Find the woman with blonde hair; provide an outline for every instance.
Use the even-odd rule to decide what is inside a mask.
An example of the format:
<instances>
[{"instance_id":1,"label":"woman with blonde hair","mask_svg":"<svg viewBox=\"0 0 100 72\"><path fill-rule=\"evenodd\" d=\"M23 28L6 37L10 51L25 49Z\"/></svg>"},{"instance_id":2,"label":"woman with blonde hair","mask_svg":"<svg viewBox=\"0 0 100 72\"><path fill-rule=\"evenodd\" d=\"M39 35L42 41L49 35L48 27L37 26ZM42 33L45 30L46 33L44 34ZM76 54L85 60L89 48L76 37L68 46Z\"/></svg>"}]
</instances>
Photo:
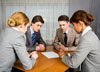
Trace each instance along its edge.
<instances>
[{"instance_id":1,"label":"woman with blonde hair","mask_svg":"<svg viewBox=\"0 0 100 72\"><path fill-rule=\"evenodd\" d=\"M83 10L79 10L75 12L71 18L70 21L74 26L74 28L77 33L81 34L81 36L79 44L77 47L77 49L74 55L70 56L63 55L65 54L63 53L59 53L62 58L62 60L67 66L73 68L77 68L80 64L81 66L81 72L100 72L100 42L96 34L93 32L91 27L90 26L91 23L94 19L94 17L90 14Z\"/></svg>"},{"instance_id":2,"label":"woman with blonde hair","mask_svg":"<svg viewBox=\"0 0 100 72\"><path fill-rule=\"evenodd\" d=\"M24 68L25 69L27 70L32 69L33 65L34 67L35 62L38 57L37 53L35 52L30 53L30 56L26 50L25 42L26 42L25 32L27 31L27 28L29 21L28 17L22 12L16 12L8 19L8 23L9 27L4 29L4 30L1 31L0 36L0 43L1 41L0 46L0 72L10 72L17 58L18 57L22 64Z\"/></svg>"}]
</instances>

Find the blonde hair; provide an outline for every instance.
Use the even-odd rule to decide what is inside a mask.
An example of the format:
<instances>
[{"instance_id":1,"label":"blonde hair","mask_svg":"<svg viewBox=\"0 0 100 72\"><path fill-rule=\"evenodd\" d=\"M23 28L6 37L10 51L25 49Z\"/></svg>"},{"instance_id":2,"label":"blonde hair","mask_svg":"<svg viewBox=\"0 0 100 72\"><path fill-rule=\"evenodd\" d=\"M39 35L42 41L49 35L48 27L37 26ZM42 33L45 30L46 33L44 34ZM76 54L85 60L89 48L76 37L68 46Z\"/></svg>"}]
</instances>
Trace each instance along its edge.
<instances>
[{"instance_id":1,"label":"blonde hair","mask_svg":"<svg viewBox=\"0 0 100 72\"><path fill-rule=\"evenodd\" d=\"M25 25L29 23L29 20L27 16L22 12L15 12L8 20L8 25L11 27L15 27L20 25L23 24Z\"/></svg>"}]
</instances>

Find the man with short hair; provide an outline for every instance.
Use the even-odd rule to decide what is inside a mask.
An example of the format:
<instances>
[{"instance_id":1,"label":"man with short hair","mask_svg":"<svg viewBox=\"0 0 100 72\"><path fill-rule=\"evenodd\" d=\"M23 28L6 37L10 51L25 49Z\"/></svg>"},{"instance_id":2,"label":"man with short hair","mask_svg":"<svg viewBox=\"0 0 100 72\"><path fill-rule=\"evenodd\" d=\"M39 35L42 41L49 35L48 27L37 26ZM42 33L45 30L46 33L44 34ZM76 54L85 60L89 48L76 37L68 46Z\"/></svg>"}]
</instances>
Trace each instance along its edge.
<instances>
[{"instance_id":1,"label":"man with short hair","mask_svg":"<svg viewBox=\"0 0 100 72\"><path fill-rule=\"evenodd\" d=\"M44 51L46 46L46 45L41 36L40 29L44 23L44 22L43 18L39 15L37 15L33 17L31 26L29 26L27 31L26 34L26 42L27 50L30 51L36 51L34 50L39 51ZM38 46L37 44L38 42Z\"/></svg>"},{"instance_id":2,"label":"man with short hair","mask_svg":"<svg viewBox=\"0 0 100 72\"><path fill-rule=\"evenodd\" d=\"M62 16L59 16L58 21L60 28L59 27L56 31L56 34L55 39L53 43L54 47L59 51L61 50L66 51L68 51L69 47L76 46L77 46L79 40L79 36L75 31L74 29L69 26L70 24L68 16L64 15L60 15ZM73 49L74 50L77 48Z\"/></svg>"}]
</instances>

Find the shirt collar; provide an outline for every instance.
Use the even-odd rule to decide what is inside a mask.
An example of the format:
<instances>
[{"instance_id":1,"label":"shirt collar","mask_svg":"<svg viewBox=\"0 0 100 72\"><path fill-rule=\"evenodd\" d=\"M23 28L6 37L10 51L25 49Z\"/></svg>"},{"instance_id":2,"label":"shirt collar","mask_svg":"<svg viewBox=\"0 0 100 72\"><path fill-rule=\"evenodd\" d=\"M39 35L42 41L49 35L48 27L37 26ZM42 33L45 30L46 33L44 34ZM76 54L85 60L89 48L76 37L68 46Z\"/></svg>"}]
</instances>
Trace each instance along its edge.
<instances>
[{"instance_id":1,"label":"shirt collar","mask_svg":"<svg viewBox=\"0 0 100 72\"><path fill-rule=\"evenodd\" d=\"M68 33L68 29L67 28L66 32L62 32L65 33L67 34Z\"/></svg>"},{"instance_id":2,"label":"shirt collar","mask_svg":"<svg viewBox=\"0 0 100 72\"><path fill-rule=\"evenodd\" d=\"M88 32L88 31L92 29L90 26L87 26L84 30L81 35L82 36Z\"/></svg>"},{"instance_id":3,"label":"shirt collar","mask_svg":"<svg viewBox=\"0 0 100 72\"><path fill-rule=\"evenodd\" d=\"M68 33L68 29L67 28L66 33Z\"/></svg>"},{"instance_id":4,"label":"shirt collar","mask_svg":"<svg viewBox=\"0 0 100 72\"><path fill-rule=\"evenodd\" d=\"M16 27L12 27L14 30L19 31Z\"/></svg>"},{"instance_id":5,"label":"shirt collar","mask_svg":"<svg viewBox=\"0 0 100 72\"><path fill-rule=\"evenodd\" d=\"M30 26L31 35L35 32L32 30L32 26Z\"/></svg>"}]
</instances>

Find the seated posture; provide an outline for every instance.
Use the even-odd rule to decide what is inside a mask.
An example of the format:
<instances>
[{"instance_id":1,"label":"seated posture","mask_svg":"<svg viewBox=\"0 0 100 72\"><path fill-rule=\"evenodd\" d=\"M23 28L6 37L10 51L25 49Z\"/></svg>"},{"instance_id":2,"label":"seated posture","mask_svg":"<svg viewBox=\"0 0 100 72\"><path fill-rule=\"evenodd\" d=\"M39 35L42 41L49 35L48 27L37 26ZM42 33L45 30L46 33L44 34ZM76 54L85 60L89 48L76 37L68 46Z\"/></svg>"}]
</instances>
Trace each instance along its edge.
<instances>
[{"instance_id":1,"label":"seated posture","mask_svg":"<svg viewBox=\"0 0 100 72\"><path fill-rule=\"evenodd\" d=\"M79 35L76 33L74 29L69 26L70 24L69 19L66 15L63 15L59 16L58 20L60 28L57 29L56 32L55 40L54 40L53 44L56 49L60 51L61 50L65 51L69 49L68 47L69 47L76 46L78 43L79 39ZM73 50L77 49L74 47Z\"/></svg>"},{"instance_id":2,"label":"seated posture","mask_svg":"<svg viewBox=\"0 0 100 72\"><path fill-rule=\"evenodd\" d=\"M70 21L74 26L75 31L80 34L81 33L80 41L77 47L75 54L71 56L64 55L64 53L62 52L59 53L60 57L61 57L63 62L69 67L73 68L77 68L80 64L81 66L81 72L100 72L100 42L96 34L93 32L91 26L90 28L90 24L94 19L92 15L87 13L87 12L83 10L79 10L75 12L71 18Z\"/></svg>"},{"instance_id":3,"label":"seated posture","mask_svg":"<svg viewBox=\"0 0 100 72\"><path fill-rule=\"evenodd\" d=\"M44 22L43 18L39 15L33 17L31 26L28 27L26 34L26 42L27 50L30 51L36 51L34 50L39 51L44 51L46 46L46 45L42 38L40 33L40 29L44 23ZM37 44L38 42L38 46Z\"/></svg>"},{"instance_id":4,"label":"seated posture","mask_svg":"<svg viewBox=\"0 0 100 72\"><path fill-rule=\"evenodd\" d=\"M28 17L23 13L21 12L15 12L8 20L8 25L11 27L6 28L0 32L0 72L11 72L13 66L17 58L19 58L19 59L21 62L24 68L24 69L28 70L33 68L31 67L33 67L38 56L36 52L34 52L30 53L30 55L27 53L26 46L25 47L26 41L25 33L27 30L27 28L29 21Z\"/></svg>"}]
</instances>

